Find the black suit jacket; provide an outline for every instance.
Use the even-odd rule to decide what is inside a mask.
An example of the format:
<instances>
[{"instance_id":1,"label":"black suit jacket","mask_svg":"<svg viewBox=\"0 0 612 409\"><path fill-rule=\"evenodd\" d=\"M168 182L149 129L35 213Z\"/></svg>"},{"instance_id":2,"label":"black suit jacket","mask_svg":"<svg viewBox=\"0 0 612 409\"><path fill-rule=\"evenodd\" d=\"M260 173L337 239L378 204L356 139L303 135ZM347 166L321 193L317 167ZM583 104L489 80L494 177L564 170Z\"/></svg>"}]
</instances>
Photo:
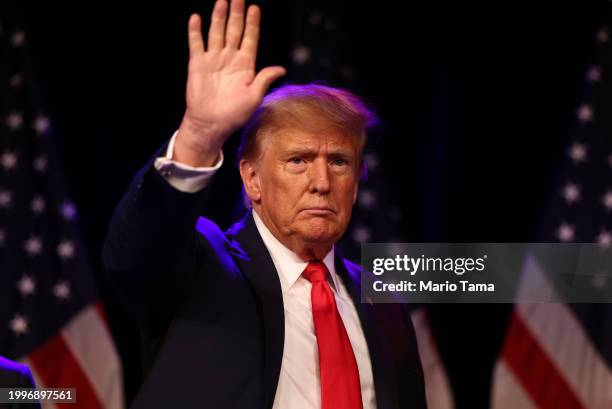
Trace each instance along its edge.
<instances>
[{"instance_id":1,"label":"black suit jacket","mask_svg":"<svg viewBox=\"0 0 612 409\"><path fill-rule=\"evenodd\" d=\"M205 204L209 188L193 194L180 192L171 187L152 166L152 160L138 174L114 214L105 244L103 258L109 278L127 308L140 320L145 378L131 408L271 408L279 378L284 342L284 313L280 282L271 258L258 232L251 213L224 233L214 222L198 216ZM336 269L352 298L361 322L370 353L378 409L425 408L424 382L413 328L408 314L400 304L370 305L360 303L360 274L358 266L336 254Z\"/></svg>"},{"instance_id":2,"label":"black suit jacket","mask_svg":"<svg viewBox=\"0 0 612 409\"><path fill-rule=\"evenodd\" d=\"M31 373L27 366L9 360L0 356L0 388L35 388L35 384ZM0 403L0 408L5 409L40 409L40 405L37 403Z\"/></svg>"}]
</instances>

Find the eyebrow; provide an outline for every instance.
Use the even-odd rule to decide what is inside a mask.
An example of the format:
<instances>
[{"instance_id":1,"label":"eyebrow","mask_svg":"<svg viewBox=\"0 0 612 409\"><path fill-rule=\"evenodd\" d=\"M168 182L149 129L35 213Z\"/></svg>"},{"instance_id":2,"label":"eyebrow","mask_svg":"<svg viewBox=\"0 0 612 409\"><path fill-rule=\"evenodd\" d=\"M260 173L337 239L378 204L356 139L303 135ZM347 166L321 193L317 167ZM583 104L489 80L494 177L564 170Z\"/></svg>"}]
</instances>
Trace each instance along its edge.
<instances>
[{"instance_id":1,"label":"eyebrow","mask_svg":"<svg viewBox=\"0 0 612 409\"><path fill-rule=\"evenodd\" d=\"M314 156L318 155L318 150L310 148L306 148L294 147L295 148L290 148L284 153L289 156L293 155ZM330 157L337 156L343 156L348 157L353 156L354 152L350 149L346 148L340 148L336 149L332 149L328 151L326 156Z\"/></svg>"}]
</instances>

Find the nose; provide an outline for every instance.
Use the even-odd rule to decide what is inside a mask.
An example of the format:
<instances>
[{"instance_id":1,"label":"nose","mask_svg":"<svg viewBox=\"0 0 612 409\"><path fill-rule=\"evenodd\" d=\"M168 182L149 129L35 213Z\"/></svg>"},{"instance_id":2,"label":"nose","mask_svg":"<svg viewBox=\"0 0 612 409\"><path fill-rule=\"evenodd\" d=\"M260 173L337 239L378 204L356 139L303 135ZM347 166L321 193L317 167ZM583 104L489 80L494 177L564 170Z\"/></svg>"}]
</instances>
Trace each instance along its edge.
<instances>
[{"instance_id":1,"label":"nose","mask_svg":"<svg viewBox=\"0 0 612 409\"><path fill-rule=\"evenodd\" d=\"M310 193L326 194L330 192L330 170L325 160L320 160L318 159L313 162L309 168L310 186Z\"/></svg>"}]
</instances>

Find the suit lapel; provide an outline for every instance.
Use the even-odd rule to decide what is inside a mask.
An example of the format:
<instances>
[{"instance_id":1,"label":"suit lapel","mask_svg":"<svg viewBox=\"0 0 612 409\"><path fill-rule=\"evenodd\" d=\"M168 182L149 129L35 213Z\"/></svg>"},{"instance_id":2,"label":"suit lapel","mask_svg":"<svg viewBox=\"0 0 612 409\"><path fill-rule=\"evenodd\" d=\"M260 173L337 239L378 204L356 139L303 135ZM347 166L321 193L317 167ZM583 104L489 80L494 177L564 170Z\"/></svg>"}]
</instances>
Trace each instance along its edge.
<instances>
[{"instance_id":1,"label":"suit lapel","mask_svg":"<svg viewBox=\"0 0 612 409\"><path fill-rule=\"evenodd\" d=\"M262 309L264 328L264 358L265 384L264 407L272 408L280 373L284 344L284 308L279 278L270 255L257 229L250 211L242 221L234 225L226 234L231 241L231 250L254 289L259 299ZM374 307L366 303L362 303L360 298L361 290L360 286L361 278L358 272L349 272L339 251L336 248L335 257L336 272L342 279L357 311L368 347L371 362L378 409L393 409L399 407L397 387L393 373L392 358L383 338L377 329Z\"/></svg>"},{"instance_id":2,"label":"suit lapel","mask_svg":"<svg viewBox=\"0 0 612 409\"><path fill-rule=\"evenodd\" d=\"M375 306L361 302L361 280L360 273L355 271L350 272L336 246L335 255L335 262L336 272L342 279L350 295L358 314L368 347L372 369L376 396L377 409L390 409L399 407L397 387L393 372L392 359L393 359L385 345L385 341L377 329L375 313Z\"/></svg>"},{"instance_id":3,"label":"suit lapel","mask_svg":"<svg viewBox=\"0 0 612 409\"><path fill-rule=\"evenodd\" d=\"M284 343L284 310L281 287L278 275L270 255L257 229L250 211L243 220L232 227L228 233L229 239L233 238L231 250L254 289L259 299L262 309L264 329L264 360L265 384L264 407L271 408L273 403L280 373Z\"/></svg>"}]
</instances>

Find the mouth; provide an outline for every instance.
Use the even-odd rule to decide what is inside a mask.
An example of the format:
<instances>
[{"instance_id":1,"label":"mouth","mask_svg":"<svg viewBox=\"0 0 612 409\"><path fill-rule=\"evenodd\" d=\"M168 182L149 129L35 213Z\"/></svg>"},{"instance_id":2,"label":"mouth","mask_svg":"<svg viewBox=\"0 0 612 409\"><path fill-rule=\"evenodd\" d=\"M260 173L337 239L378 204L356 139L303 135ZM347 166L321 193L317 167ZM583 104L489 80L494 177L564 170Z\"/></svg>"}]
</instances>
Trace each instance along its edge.
<instances>
[{"instance_id":1,"label":"mouth","mask_svg":"<svg viewBox=\"0 0 612 409\"><path fill-rule=\"evenodd\" d=\"M314 206L316 207L311 207L303 209L304 210L301 211L314 216L326 216L335 214L335 211L328 207L322 206Z\"/></svg>"}]
</instances>

